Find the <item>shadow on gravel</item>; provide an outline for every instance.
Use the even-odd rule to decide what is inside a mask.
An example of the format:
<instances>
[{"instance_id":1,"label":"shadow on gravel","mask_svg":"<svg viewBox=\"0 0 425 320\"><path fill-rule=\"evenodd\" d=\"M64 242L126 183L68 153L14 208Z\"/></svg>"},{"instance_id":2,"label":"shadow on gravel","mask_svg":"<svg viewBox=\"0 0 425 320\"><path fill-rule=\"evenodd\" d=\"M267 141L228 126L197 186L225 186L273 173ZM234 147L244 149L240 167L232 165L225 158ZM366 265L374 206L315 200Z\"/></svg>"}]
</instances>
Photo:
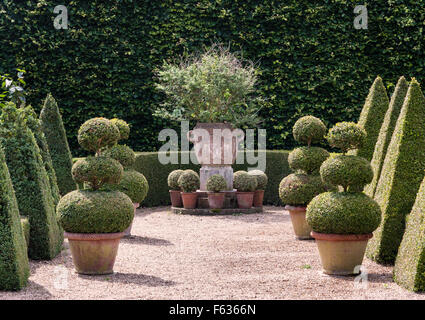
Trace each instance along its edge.
<instances>
[{"instance_id":1,"label":"shadow on gravel","mask_svg":"<svg viewBox=\"0 0 425 320\"><path fill-rule=\"evenodd\" d=\"M174 244L170 242L170 241L162 239L155 238L143 237L135 235L131 235L130 237L122 238L121 241L122 243L133 244L142 244L158 246L170 246Z\"/></svg>"},{"instance_id":2,"label":"shadow on gravel","mask_svg":"<svg viewBox=\"0 0 425 320\"><path fill-rule=\"evenodd\" d=\"M176 285L177 283L173 281L167 280L157 277L148 275L129 273L123 273L117 272L110 275L103 275L95 276L83 275L79 274L78 276L81 278L96 281L115 283L130 284L134 284L142 286L157 287L161 286L168 287Z\"/></svg>"}]
</instances>

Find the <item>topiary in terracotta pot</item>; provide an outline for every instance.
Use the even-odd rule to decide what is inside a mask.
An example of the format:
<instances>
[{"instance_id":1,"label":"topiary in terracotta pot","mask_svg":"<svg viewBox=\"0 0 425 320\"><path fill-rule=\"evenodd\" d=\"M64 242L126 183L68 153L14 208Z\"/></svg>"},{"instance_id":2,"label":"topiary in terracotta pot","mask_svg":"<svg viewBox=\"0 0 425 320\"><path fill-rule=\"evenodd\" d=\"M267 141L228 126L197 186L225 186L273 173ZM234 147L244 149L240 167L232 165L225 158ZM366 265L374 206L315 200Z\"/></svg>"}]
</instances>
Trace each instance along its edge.
<instances>
[{"instance_id":1,"label":"topiary in terracotta pot","mask_svg":"<svg viewBox=\"0 0 425 320\"><path fill-rule=\"evenodd\" d=\"M173 170L168 176L167 182L170 189L171 190L169 190L171 203L172 207L182 207L182 202L180 186L179 187L178 180L179 178L184 171L179 169L177 170Z\"/></svg>"},{"instance_id":2,"label":"topiary in terracotta pot","mask_svg":"<svg viewBox=\"0 0 425 320\"><path fill-rule=\"evenodd\" d=\"M200 186L200 179L198 174L194 171L189 169L183 172L178 179L178 184L182 191L181 194L184 209L195 209L197 206L197 199L198 195L196 191Z\"/></svg>"},{"instance_id":3,"label":"topiary in terracotta pot","mask_svg":"<svg viewBox=\"0 0 425 320\"><path fill-rule=\"evenodd\" d=\"M294 149L288 156L289 167L296 172L282 179L279 188L279 195L282 202L286 205L285 209L289 211L295 235L298 240L311 239L311 229L306 220L306 205L317 195L326 191L331 188L323 183L319 175L319 169L321 164L329 157L329 153L323 148L310 146L313 143L318 143L322 141L326 132L326 127L320 119L312 116L306 116L297 120L293 128L293 135L296 142L308 144L304 146Z\"/></svg>"},{"instance_id":4,"label":"topiary in terracotta pot","mask_svg":"<svg viewBox=\"0 0 425 320\"><path fill-rule=\"evenodd\" d=\"M117 253L120 239L124 236L124 230L130 226L134 216L134 208L131 199L125 194L117 190L104 190L100 189L106 184L118 184L123 176L123 167L117 160L101 155L101 149L114 145L119 137L119 132L116 126L106 118L93 118L82 125L78 133L78 140L84 149L95 152L96 156L89 157L77 161L72 168L73 179L78 183L84 183L85 189L72 191L60 199L57 208L57 212L60 217L60 222L65 231L65 235L68 239L76 271L82 274L106 274L113 273L113 267Z\"/></svg>"},{"instance_id":5,"label":"topiary in terracotta pot","mask_svg":"<svg viewBox=\"0 0 425 320\"><path fill-rule=\"evenodd\" d=\"M225 178L220 175L216 174L211 176L210 176L207 181L206 186L208 193L208 199L209 207L212 209L219 209L223 208L225 198L225 194L224 192L227 188L227 184Z\"/></svg>"},{"instance_id":6,"label":"topiary in terracotta pot","mask_svg":"<svg viewBox=\"0 0 425 320\"><path fill-rule=\"evenodd\" d=\"M268 182L268 178L266 174L263 171L259 170L252 170L248 172L248 174L253 175L257 180L257 186L254 194L253 205L255 207L263 207L264 192Z\"/></svg>"},{"instance_id":7,"label":"topiary in terracotta pot","mask_svg":"<svg viewBox=\"0 0 425 320\"><path fill-rule=\"evenodd\" d=\"M234 180L233 185L237 190L236 195L239 208L244 209L252 208L253 204L254 194L257 187L257 180L255 176L251 175L246 172L241 172L238 174L234 175Z\"/></svg>"},{"instance_id":8,"label":"topiary in terracotta pot","mask_svg":"<svg viewBox=\"0 0 425 320\"><path fill-rule=\"evenodd\" d=\"M324 273L335 275L350 275L359 273L368 240L372 237L372 232L379 226L381 218L381 210L378 203L360 191L373 179L373 173L369 162L361 157L344 154L348 151L360 147L366 134L362 128L354 123L345 122L336 124L329 132L327 136L329 143L342 149L343 154L327 159L320 167L321 178L326 183L342 186L343 192L325 192L313 198L307 207L307 221L313 230L312 235L316 240L319 251Z\"/></svg>"}]
</instances>

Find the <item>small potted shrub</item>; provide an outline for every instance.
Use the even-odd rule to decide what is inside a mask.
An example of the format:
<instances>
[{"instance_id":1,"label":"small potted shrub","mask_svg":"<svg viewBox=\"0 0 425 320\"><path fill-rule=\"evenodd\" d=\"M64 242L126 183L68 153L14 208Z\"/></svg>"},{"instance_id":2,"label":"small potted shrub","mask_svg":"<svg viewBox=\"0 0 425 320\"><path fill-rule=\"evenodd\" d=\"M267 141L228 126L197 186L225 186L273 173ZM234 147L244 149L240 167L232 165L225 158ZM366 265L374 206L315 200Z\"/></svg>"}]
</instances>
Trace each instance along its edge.
<instances>
[{"instance_id":1,"label":"small potted shrub","mask_svg":"<svg viewBox=\"0 0 425 320\"><path fill-rule=\"evenodd\" d=\"M117 160L101 155L101 149L114 145L119 138L118 128L105 118L95 118L87 121L80 127L78 134L78 140L81 146L88 151L95 152L96 156L89 156L74 163L72 170L72 176L77 183L84 183L85 189L72 191L61 198L57 206L57 212L60 217L60 222L65 232L64 236L68 239L76 271L82 274L106 274L113 273L113 267L117 253L120 240L124 235L124 230L130 225L134 215L134 209L131 199L125 194L117 190L104 190L100 189L106 184L118 184L123 176L123 167Z\"/></svg>"},{"instance_id":2,"label":"small potted shrub","mask_svg":"<svg viewBox=\"0 0 425 320\"><path fill-rule=\"evenodd\" d=\"M170 189L169 191L170 195L171 203L172 207L182 207L182 202L180 186L179 187L178 180L179 178L184 171L179 169L177 170L173 170L168 176L167 182Z\"/></svg>"},{"instance_id":3,"label":"small potted shrub","mask_svg":"<svg viewBox=\"0 0 425 320\"><path fill-rule=\"evenodd\" d=\"M331 146L341 149L343 154L328 159L320 166L320 174L323 182L340 186L343 191L326 192L314 197L307 208L307 220L312 229L312 236L316 239L324 272L333 275L349 275L359 273L367 243L372 236L372 232L379 226L381 219L381 209L376 202L362 192L364 186L372 181L373 173L370 163L366 159L352 155L346 155L347 151L361 147L366 136L366 131L356 124L349 122L343 122L335 125L328 133L327 138Z\"/></svg>"},{"instance_id":4,"label":"small potted shrub","mask_svg":"<svg viewBox=\"0 0 425 320\"><path fill-rule=\"evenodd\" d=\"M257 180L257 187L254 194L253 206L256 207L263 207L264 191L268 182L268 178L266 174L263 171L259 170L252 170L247 173L254 176L255 176Z\"/></svg>"},{"instance_id":5,"label":"small potted shrub","mask_svg":"<svg viewBox=\"0 0 425 320\"><path fill-rule=\"evenodd\" d=\"M319 175L319 170L321 163L329 157L329 153L323 148L310 146L323 140L327 130L323 122L318 118L311 116L306 116L297 120L293 128L293 136L296 141L308 145L294 149L288 156L289 167L296 172L289 175L282 180L279 186L279 194L280 198L285 205L285 209L289 211L294 231L297 239L311 239L311 229L306 220L306 205L317 195L326 191L329 187L324 184Z\"/></svg>"},{"instance_id":6,"label":"small potted shrub","mask_svg":"<svg viewBox=\"0 0 425 320\"><path fill-rule=\"evenodd\" d=\"M212 209L219 209L223 208L224 203L225 199L225 193L221 191L226 190L227 186L226 180L223 176L216 174L211 176L210 176L207 181L206 186L208 193L208 199L209 207Z\"/></svg>"},{"instance_id":7,"label":"small potted shrub","mask_svg":"<svg viewBox=\"0 0 425 320\"><path fill-rule=\"evenodd\" d=\"M253 205L254 193L257 187L257 181L256 176L250 175L246 172L241 172L234 175L234 180L233 184L237 191L236 194L238 205L239 208L244 209L251 208Z\"/></svg>"},{"instance_id":8,"label":"small potted shrub","mask_svg":"<svg viewBox=\"0 0 425 320\"><path fill-rule=\"evenodd\" d=\"M197 204L197 199L198 195L196 191L200 186L200 179L198 174L194 171L189 169L183 172L178 179L178 184L181 190L182 190L181 195L184 209L192 209L196 208Z\"/></svg>"}]
</instances>

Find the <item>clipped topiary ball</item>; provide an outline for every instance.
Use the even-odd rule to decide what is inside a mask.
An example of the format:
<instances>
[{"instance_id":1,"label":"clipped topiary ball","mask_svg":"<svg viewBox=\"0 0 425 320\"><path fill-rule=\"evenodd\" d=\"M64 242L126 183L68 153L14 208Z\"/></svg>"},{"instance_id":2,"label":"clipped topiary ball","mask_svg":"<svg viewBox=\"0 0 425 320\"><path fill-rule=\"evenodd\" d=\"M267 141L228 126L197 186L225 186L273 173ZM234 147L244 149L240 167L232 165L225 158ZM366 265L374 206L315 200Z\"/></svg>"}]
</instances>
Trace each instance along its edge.
<instances>
[{"instance_id":1,"label":"clipped topiary ball","mask_svg":"<svg viewBox=\"0 0 425 320\"><path fill-rule=\"evenodd\" d=\"M373 232L379 226L381 219L381 210L378 204L371 198L360 192L355 193L339 192L327 192L319 195L313 199L307 207L306 216L308 223L315 232L329 234L367 234Z\"/></svg>"},{"instance_id":2,"label":"clipped topiary ball","mask_svg":"<svg viewBox=\"0 0 425 320\"><path fill-rule=\"evenodd\" d=\"M252 192L256 190L257 186L257 180L255 176L251 175L246 172L243 172L238 174L235 176L234 174L234 179L233 184L234 188L239 192Z\"/></svg>"},{"instance_id":3,"label":"clipped topiary ball","mask_svg":"<svg viewBox=\"0 0 425 320\"><path fill-rule=\"evenodd\" d=\"M323 140L326 133L327 129L323 122L319 119L313 116L304 116L297 120L293 127L293 135L295 140L300 143L304 143L310 146L310 144L319 142Z\"/></svg>"},{"instance_id":4,"label":"clipped topiary ball","mask_svg":"<svg viewBox=\"0 0 425 320\"><path fill-rule=\"evenodd\" d=\"M309 174L318 173L321 165L329 156L329 152L322 148L318 147L301 147L295 149L289 153L288 158L289 165L291 169L296 170L301 170L305 172L303 173Z\"/></svg>"},{"instance_id":5,"label":"clipped topiary ball","mask_svg":"<svg viewBox=\"0 0 425 320\"><path fill-rule=\"evenodd\" d=\"M181 175L184 171L179 169L177 170L173 170L168 176L167 181L168 185L171 190L180 190L180 187L178 183L178 180Z\"/></svg>"},{"instance_id":6,"label":"clipped topiary ball","mask_svg":"<svg viewBox=\"0 0 425 320\"><path fill-rule=\"evenodd\" d=\"M116 160L121 163L121 164L124 168L128 168L132 166L135 162L136 157L134 151L129 147L125 145L120 145L116 144L102 152L102 156L110 157Z\"/></svg>"},{"instance_id":7,"label":"clipped topiary ball","mask_svg":"<svg viewBox=\"0 0 425 320\"><path fill-rule=\"evenodd\" d=\"M108 119L99 117L88 120L81 126L78 132L78 141L82 148L88 151L96 152L103 148L112 146L118 141L120 137L120 133L117 127Z\"/></svg>"},{"instance_id":8,"label":"clipped topiary ball","mask_svg":"<svg viewBox=\"0 0 425 320\"><path fill-rule=\"evenodd\" d=\"M259 170L252 170L247 173L256 177L255 178L257 179L257 185L256 189L259 190L265 190L266 187L268 182L268 178L266 174L263 171Z\"/></svg>"},{"instance_id":9,"label":"clipped topiary ball","mask_svg":"<svg viewBox=\"0 0 425 320\"><path fill-rule=\"evenodd\" d=\"M319 194L329 190L331 188L324 184L319 176L314 176L303 174L298 174L294 173L296 174L291 174L281 180L279 187L279 196L282 202L287 205L298 206L304 206L308 204L315 196Z\"/></svg>"},{"instance_id":10,"label":"clipped topiary ball","mask_svg":"<svg viewBox=\"0 0 425 320\"><path fill-rule=\"evenodd\" d=\"M98 157L90 156L76 161L72 168L72 175L75 182L80 183L88 182L91 188L96 190L100 188L104 184L115 184L119 183L123 174L123 167L117 160L107 157L102 156Z\"/></svg>"},{"instance_id":11,"label":"clipped topiary ball","mask_svg":"<svg viewBox=\"0 0 425 320\"><path fill-rule=\"evenodd\" d=\"M227 189L227 185L226 181L224 177L218 174L216 174L209 177L206 184L206 189L211 192L219 192L223 191Z\"/></svg>"},{"instance_id":12,"label":"clipped topiary ball","mask_svg":"<svg viewBox=\"0 0 425 320\"><path fill-rule=\"evenodd\" d=\"M353 122L340 122L330 129L326 138L329 144L333 147L340 149L345 154L348 150L357 149L363 146L366 138L366 131L360 126Z\"/></svg>"},{"instance_id":13,"label":"clipped topiary ball","mask_svg":"<svg viewBox=\"0 0 425 320\"><path fill-rule=\"evenodd\" d=\"M373 171L369 162L365 159L361 157L350 155L338 155L325 161L320 168L320 174L324 182L329 184L342 186L344 190L351 189L350 191L362 191L365 185L371 182L373 178Z\"/></svg>"},{"instance_id":14,"label":"clipped topiary ball","mask_svg":"<svg viewBox=\"0 0 425 320\"><path fill-rule=\"evenodd\" d=\"M114 118L110 120L118 129L120 133L120 137L119 140L125 140L129 138L130 132L130 127L126 121L120 119Z\"/></svg>"},{"instance_id":15,"label":"clipped topiary ball","mask_svg":"<svg viewBox=\"0 0 425 320\"><path fill-rule=\"evenodd\" d=\"M178 184L183 192L189 193L190 192L195 192L200 186L200 179L198 174L194 171L189 169L190 170L184 170L184 171L180 176L178 180Z\"/></svg>"},{"instance_id":16,"label":"clipped topiary ball","mask_svg":"<svg viewBox=\"0 0 425 320\"><path fill-rule=\"evenodd\" d=\"M57 211L60 216L60 222L65 231L73 233L111 233L122 232L131 225L134 215L134 208L131 199L126 195L119 191L104 191L76 190L65 195L59 202L57 207Z\"/></svg>"},{"instance_id":17,"label":"clipped topiary ball","mask_svg":"<svg viewBox=\"0 0 425 320\"><path fill-rule=\"evenodd\" d=\"M247 173L247 171L241 170L234 172L233 175L233 179L235 179L235 177L241 174L243 174Z\"/></svg>"},{"instance_id":18,"label":"clipped topiary ball","mask_svg":"<svg viewBox=\"0 0 425 320\"><path fill-rule=\"evenodd\" d=\"M115 185L108 185L106 188L109 190L118 190L126 194L131 199L133 203L141 203L145 199L148 192L149 187L148 182L144 175L134 170L125 170L119 184Z\"/></svg>"}]
</instances>

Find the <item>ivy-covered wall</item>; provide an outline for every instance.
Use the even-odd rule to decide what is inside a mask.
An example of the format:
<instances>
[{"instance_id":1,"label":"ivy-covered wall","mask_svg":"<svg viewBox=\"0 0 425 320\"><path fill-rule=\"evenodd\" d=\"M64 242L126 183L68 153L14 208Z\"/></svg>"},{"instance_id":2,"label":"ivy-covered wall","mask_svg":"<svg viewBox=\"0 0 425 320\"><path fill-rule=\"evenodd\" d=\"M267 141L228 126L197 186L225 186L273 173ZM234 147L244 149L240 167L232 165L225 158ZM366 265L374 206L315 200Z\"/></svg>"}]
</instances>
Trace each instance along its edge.
<instances>
[{"instance_id":1,"label":"ivy-covered wall","mask_svg":"<svg viewBox=\"0 0 425 320\"><path fill-rule=\"evenodd\" d=\"M375 76L380 75L391 93L399 76L415 77L422 83L425 62L424 41L425 0L378 0L363 2L347 0L324 0L320 1L298 0L163 0L159 1L143 0L75 0L53 1L49 0L29 1L5 0L0 3L0 73L11 72L18 67L26 69L29 94L28 100L38 111L41 107L41 101L50 90L59 103L74 156L80 154L76 138L77 128L87 119L94 116L119 117L131 123L132 131L129 143L134 149L141 151L155 151L161 143L156 139L160 129L169 125L165 120L151 117L152 108L163 100L163 96L154 89L153 71L167 59L172 59L186 52L196 51L213 42L230 43L232 50L243 50L243 55L257 63L261 71L258 92L268 99L261 112L268 137L268 149L289 149L294 145L290 129L298 117L309 113L322 118L329 125L342 120L356 120ZM53 25L55 5L67 6L69 18L69 30L56 30ZM368 30L356 30L353 25L355 16L354 7L359 4L366 4L368 8Z\"/></svg>"}]
</instances>

